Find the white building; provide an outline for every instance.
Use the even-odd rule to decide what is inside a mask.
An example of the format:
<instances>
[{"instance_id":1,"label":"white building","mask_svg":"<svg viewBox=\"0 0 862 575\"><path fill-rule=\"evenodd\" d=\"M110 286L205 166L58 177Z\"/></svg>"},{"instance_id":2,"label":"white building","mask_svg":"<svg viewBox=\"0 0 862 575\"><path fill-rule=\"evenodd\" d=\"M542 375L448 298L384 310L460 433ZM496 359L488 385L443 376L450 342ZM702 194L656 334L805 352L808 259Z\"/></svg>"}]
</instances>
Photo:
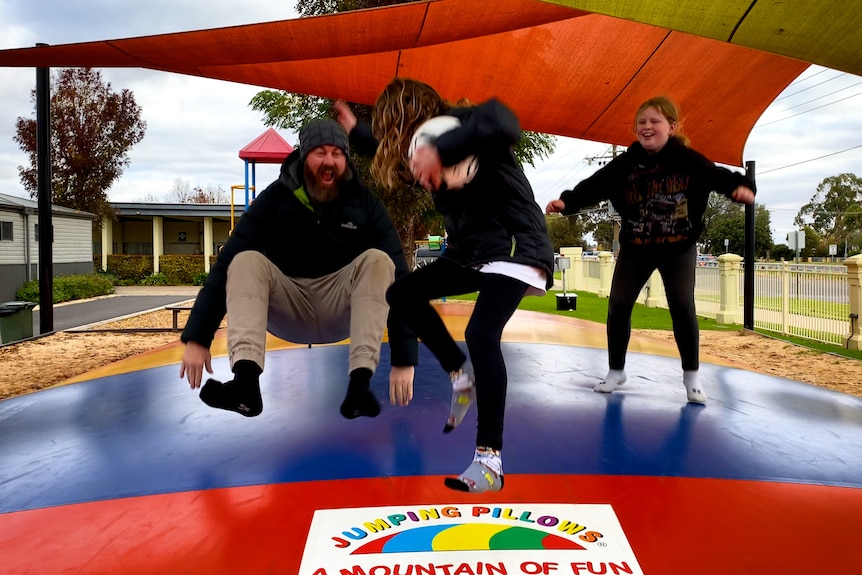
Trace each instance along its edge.
<instances>
[{"instance_id":1,"label":"white building","mask_svg":"<svg viewBox=\"0 0 862 575\"><path fill-rule=\"evenodd\" d=\"M15 299L15 293L25 282L39 277L38 223L38 205L36 201L0 194L0 301L10 301ZM92 273L94 269L92 236L94 215L90 213L52 205L53 277Z\"/></svg>"}]
</instances>

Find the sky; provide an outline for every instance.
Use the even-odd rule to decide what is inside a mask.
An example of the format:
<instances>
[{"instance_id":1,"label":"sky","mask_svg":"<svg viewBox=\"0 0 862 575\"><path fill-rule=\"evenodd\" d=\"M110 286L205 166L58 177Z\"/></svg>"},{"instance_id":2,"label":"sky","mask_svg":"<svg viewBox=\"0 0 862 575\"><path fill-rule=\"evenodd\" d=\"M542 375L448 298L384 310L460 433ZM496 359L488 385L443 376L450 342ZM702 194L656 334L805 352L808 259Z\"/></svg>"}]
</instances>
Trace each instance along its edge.
<instances>
[{"instance_id":1,"label":"sky","mask_svg":"<svg viewBox=\"0 0 862 575\"><path fill-rule=\"evenodd\" d=\"M259 87L140 69L101 69L102 77L116 91L131 90L148 125L145 138L129 152L130 166L108 192L110 201L127 202L166 197L178 178L193 187L220 187L226 191L244 183L245 169L238 151L266 130L261 115L247 105ZM789 86L764 113L750 134L744 153L744 161L756 161L757 202L770 210L774 242L783 243L801 206L811 201L823 179L846 172L862 176L862 77L820 67L811 67ZM80 0L0 0L0 49L26 47L40 43L57 44L123 38L295 18L295 1L253 2L242 0ZM27 198L18 174L18 166L26 165L28 159L13 140L17 117L36 117L30 97L37 73L31 68L0 68L0 193ZM600 164L590 159L606 156L612 151L606 144L559 137L554 155L525 168L540 207L597 170ZM278 176L278 165L257 164L256 185L260 191ZM296 134L286 130L278 132L293 146L296 142Z\"/></svg>"}]
</instances>

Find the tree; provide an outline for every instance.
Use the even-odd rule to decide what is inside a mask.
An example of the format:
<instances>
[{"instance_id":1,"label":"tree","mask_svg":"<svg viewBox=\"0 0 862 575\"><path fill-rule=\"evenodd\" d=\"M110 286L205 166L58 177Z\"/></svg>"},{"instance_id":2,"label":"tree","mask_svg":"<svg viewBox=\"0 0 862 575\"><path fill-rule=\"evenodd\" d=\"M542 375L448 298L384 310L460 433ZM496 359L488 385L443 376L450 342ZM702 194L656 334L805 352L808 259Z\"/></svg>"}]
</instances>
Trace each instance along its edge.
<instances>
[{"instance_id":1,"label":"tree","mask_svg":"<svg viewBox=\"0 0 862 575\"><path fill-rule=\"evenodd\" d=\"M789 261L795 259L795 252L789 248L787 244L775 244L771 253L771 259L776 260L780 260Z\"/></svg>"},{"instance_id":2,"label":"tree","mask_svg":"<svg viewBox=\"0 0 862 575\"><path fill-rule=\"evenodd\" d=\"M368 9L407 3L415 0L297 0L296 9L301 17L317 16L327 14L364 9Z\"/></svg>"},{"instance_id":3,"label":"tree","mask_svg":"<svg viewBox=\"0 0 862 575\"><path fill-rule=\"evenodd\" d=\"M167 200L171 203L189 203L185 200L192 194L191 184L187 181L180 178L176 178L168 192Z\"/></svg>"},{"instance_id":4,"label":"tree","mask_svg":"<svg viewBox=\"0 0 862 575\"><path fill-rule=\"evenodd\" d=\"M168 194L168 201L175 203L192 204L190 203L204 204L229 203L228 193L220 186L207 185L204 189L199 186L192 188L187 181L177 178L174 182Z\"/></svg>"},{"instance_id":5,"label":"tree","mask_svg":"<svg viewBox=\"0 0 862 575\"><path fill-rule=\"evenodd\" d=\"M370 175L370 160L351 154L351 159L363 180L381 199L386 206L400 236L408 258L412 258L414 241L425 237L430 233L443 233L442 217L435 211L430 194L418 186L406 186L394 191L388 191L376 186ZM333 100L313 95L291 93L282 91L264 90L254 95L249 105L253 110L261 112L266 126L297 131L310 120L328 116ZM333 13L401 4L410 0L297 0L296 9L301 17L317 16ZM516 159L522 166L526 163L535 166L535 160L547 157L554 152L556 140L552 135L524 132L514 151ZM350 107L359 119L368 122L371 116L371 107L355 104Z\"/></svg>"},{"instance_id":6,"label":"tree","mask_svg":"<svg viewBox=\"0 0 862 575\"><path fill-rule=\"evenodd\" d=\"M53 73L50 107L51 117L51 129L52 202L58 205L97 214L96 226L100 224L102 218L113 216L106 193L129 164L128 151L144 138L147 123L141 119L141 110L130 91L113 92L110 83L103 82L100 72L88 68L61 69ZM29 167L19 166L19 176L24 187L33 198L38 194L37 173L36 120L19 117L16 123L16 134L14 139L29 157ZM35 103L35 89L31 94L31 100Z\"/></svg>"},{"instance_id":7,"label":"tree","mask_svg":"<svg viewBox=\"0 0 862 575\"><path fill-rule=\"evenodd\" d=\"M426 237L430 233L443 234L442 217L435 211L430 194L419 186L407 186L391 191L376 186L370 173L370 159L357 154L351 154L350 159L362 180L383 202L389 212L395 226L399 233L408 263L412 264L415 240ZM333 100L311 95L297 94L280 91L265 90L255 94L249 104L252 109L263 113L265 125L281 129L289 129L298 133L302 126L314 119L328 116ZM358 119L369 122L371 114L371 106L352 105L352 108Z\"/></svg>"},{"instance_id":8,"label":"tree","mask_svg":"<svg viewBox=\"0 0 862 575\"><path fill-rule=\"evenodd\" d=\"M597 223L592 232L593 238L600 250L609 251L613 251L614 233L614 222L608 218Z\"/></svg>"},{"instance_id":9,"label":"tree","mask_svg":"<svg viewBox=\"0 0 862 575\"><path fill-rule=\"evenodd\" d=\"M800 257L826 256L828 252L826 242L821 234L810 226L806 225L802 227L805 234L804 247L800 251Z\"/></svg>"},{"instance_id":10,"label":"tree","mask_svg":"<svg viewBox=\"0 0 862 575\"><path fill-rule=\"evenodd\" d=\"M574 215L570 216L546 215L545 218L548 230L555 252L559 252L562 247L579 247L586 248L587 245L583 238L585 231L584 221L579 217Z\"/></svg>"},{"instance_id":11,"label":"tree","mask_svg":"<svg viewBox=\"0 0 862 575\"><path fill-rule=\"evenodd\" d=\"M825 242L838 245L845 253L849 253L848 245L862 227L862 179L851 173L845 173L824 179L818 186L816 194L812 197L810 202L800 209L794 221L799 226L810 226Z\"/></svg>"},{"instance_id":12,"label":"tree","mask_svg":"<svg viewBox=\"0 0 862 575\"><path fill-rule=\"evenodd\" d=\"M705 227L701 239L704 253L719 255L726 251L740 255L744 253L745 239L745 206L733 202L728 198L719 194L712 194L709 200L708 207L704 217ZM755 205L755 257L766 257L772 249L770 214L764 205ZM728 239L728 247L724 245L724 239Z\"/></svg>"},{"instance_id":13,"label":"tree","mask_svg":"<svg viewBox=\"0 0 862 575\"><path fill-rule=\"evenodd\" d=\"M412 257L415 240L426 237L430 233L443 234L442 216L436 211L430 194L419 186L404 186L393 191L386 190L376 185L370 173L370 159L353 153L350 157L364 183L380 197L387 209L400 236L409 261ZM328 116L333 100L311 95L296 94L281 91L265 90L255 94L249 104L252 109L263 113L265 125L281 129L288 129L298 132L304 124L314 119ZM536 157L545 157L553 152L555 139L551 136L529 132L525 132L515 148L516 159L521 162L526 161L532 165ZM371 106L351 105L352 110L360 120L370 122Z\"/></svg>"}]
</instances>

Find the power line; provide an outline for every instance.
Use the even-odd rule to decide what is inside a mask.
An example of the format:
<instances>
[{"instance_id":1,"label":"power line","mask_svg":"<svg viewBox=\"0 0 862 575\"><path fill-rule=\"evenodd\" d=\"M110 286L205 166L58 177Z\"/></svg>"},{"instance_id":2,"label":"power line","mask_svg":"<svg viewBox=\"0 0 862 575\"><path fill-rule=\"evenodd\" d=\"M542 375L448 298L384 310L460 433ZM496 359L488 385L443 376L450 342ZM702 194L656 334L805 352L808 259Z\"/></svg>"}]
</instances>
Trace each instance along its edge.
<instances>
[{"instance_id":1,"label":"power line","mask_svg":"<svg viewBox=\"0 0 862 575\"><path fill-rule=\"evenodd\" d=\"M815 161L850 151L858 148L862 148L862 144L861 144L843 150L824 155L819 157L806 160L767 170L759 171L757 175L760 175L788 168Z\"/></svg>"},{"instance_id":2,"label":"power line","mask_svg":"<svg viewBox=\"0 0 862 575\"><path fill-rule=\"evenodd\" d=\"M835 101L795 114L774 121L756 125L755 128L758 128L766 126L782 121L816 110L841 102L860 95L862 92L857 93Z\"/></svg>"},{"instance_id":3,"label":"power line","mask_svg":"<svg viewBox=\"0 0 862 575\"><path fill-rule=\"evenodd\" d=\"M581 158L578 162L573 165L564 175L551 185L544 187L549 190L548 192L535 190L537 198L548 194L554 194L554 198L559 193L554 191L561 188L565 188L566 183L574 179L580 172L586 168L588 164L585 158ZM551 166L561 160L568 160L571 156L576 154L576 149L561 155L551 162L542 166L536 173L545 171ZM607 150L612 149L609 145Z\"/></svg>"},{"instance_id":4,"label":"power line","mask_svg":"<svg viewBox=\"0 0 862 575\"><path fill-rule=\"evenodd\" d=\"M835 80L847 75L847 74L842 72L837 75L792 93L781 96L773 101L775 102L790 97L824 84ZM806 80L812 78L817 75L815 74L805 79ZM819 74L828 70L822 70ZM791 84L792 87L794 84Z\"/></svg>"},{"instance_id":5,"label":"power line","mask_svg":"<svg viewBox=\"0 0 862 575\"><path fill-rule=\"evenodd\" d=\"M786 111L794 109L827 97L831 96L840 92L862 84L862 80L855 83L838 89L834 91L801 103L786 108L782 111Z\"/></svg>"},{"instance_id":6,"label":"power line","mask_svg":"<svg viewBox=\"0 0 862 575\"><path fill-rule=\"evenodd\" d=\"M600 166L605 165L618 156L620 152L617 145L613 144L603 155L589 156L583 159L589 165L596 163Z\"/></svg>"},{"instance_id":7,"label":"power line","mask_svg":"<svg viewBox=\"0 0 862 575\"><path fill-rule=\"evenodd\" d=\"M829 68L821 68L819 71L803 78L800 77L793 81L788 87L792 87L805 82L813 78L830 70Z\"/></svg>"}]
</instances>

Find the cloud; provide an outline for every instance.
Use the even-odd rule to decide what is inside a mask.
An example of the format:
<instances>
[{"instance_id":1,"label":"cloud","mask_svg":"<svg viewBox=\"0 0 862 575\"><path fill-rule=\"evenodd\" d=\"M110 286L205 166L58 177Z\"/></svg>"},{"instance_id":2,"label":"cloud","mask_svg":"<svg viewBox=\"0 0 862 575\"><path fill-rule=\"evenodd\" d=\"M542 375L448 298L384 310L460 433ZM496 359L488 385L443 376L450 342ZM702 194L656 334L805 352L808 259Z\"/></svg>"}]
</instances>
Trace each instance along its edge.
<instances>
[{"instance_id":1,"label":"cloud","mask_svg":"<svg viewBox=\"0 0 862 575\"><path fill-rule=\"evenodd\" d=\"M130 152L131 165L108 193L112 201L134 201L148 196L164 196L178 177L195 186L220 186L225 190L244 181L245 167L237 152L265 130L261 116L247 106L257 87L139 69L102 69L103 78L116 90L131 89L149 126L144 140ZM862 78L813 66L779 95L752 131L743 157L756 162L758 202L770 209L775 241L783 241L799 208L810 200L822 179L848 171L862 176L862 115L859 111L862 100ZM138 36L237 25L296 17L292 2L248 2L241 0L127 0L32 1L24 0L0 0L0 21L5 22L0 48L29 47L38 42L56 44ZM0 68L0 192L24 196L16 168L28 160L13 141L16 117L34 117L30 94L35 84L35 70ZM599 168L588 159L610 154L609 145L560 138L555 155L526 170L541 206ZM278 165L257 165L257 189L262 189L278 176ZM285 131L280 134L293 145L296 135Z\"/></svg>"},{"instance_id":2,"label":"cloud","mask_svg":"<svg viewBox=\"0 0 862 575\"><path fill-rule=\"evenodd\" d=\"M814 66L804 72L780 94L753 128L744 152L744 161L755 161L755 175L758 187L757 202L769 209L775 243L784 243L786 234L798 228L793 221L800 208L816 194L817 186L826 178L843 173L862 174L862 115L859 111L862 100L862 77ZM557 151L551 158L535 168L526 169L541 207L596 171L601 166L588 164L587 158L609 155L610 147L606 145L581 143L577 140L559 139ZM725 118L725 122L732 123L734 118ZM692 146L697 150L697 142L693 141Z\"/></svg>"},{"instance_id":3,"label":"cloud","mask_svg":"<svg viewBox=\"0 0 862 575\"><path fill-rule=\"evenodd\" d=\"M188 76L138 69L101 69L101 74L115 91L129 89L142 109L142 115L148 126L144 140L133 148L129 156L131 164L107 194L112 201L132 201L151 196L164 196L177 178L188 181L192 186L221 186L225 191L245 180L245 164L238 156L240 149L266 130L260 114L248 108L249 101L261 88ZM16 0L0 4L0 21L4 21L4 34L0 41L1 48L31 46L39 42L56 44L138 36L244 24L297 17L287 3L248 3L241 0L219 0L202 3L196 0L154 0L121 2L93 0L70 3L58 0L46 4ZM0 119L0 191L23 197L26 193L19 181L17 167L26 164L27 158L13 140L16 118L36 116L29 96L35 85L35 69L0 68L0 100L4 104ZM257 188L261 189L278 176L278 166L263 164L255 167ZM284 130L281 135L291 143L296 142L296 135Z\"/></svg>"}]
</instances>

